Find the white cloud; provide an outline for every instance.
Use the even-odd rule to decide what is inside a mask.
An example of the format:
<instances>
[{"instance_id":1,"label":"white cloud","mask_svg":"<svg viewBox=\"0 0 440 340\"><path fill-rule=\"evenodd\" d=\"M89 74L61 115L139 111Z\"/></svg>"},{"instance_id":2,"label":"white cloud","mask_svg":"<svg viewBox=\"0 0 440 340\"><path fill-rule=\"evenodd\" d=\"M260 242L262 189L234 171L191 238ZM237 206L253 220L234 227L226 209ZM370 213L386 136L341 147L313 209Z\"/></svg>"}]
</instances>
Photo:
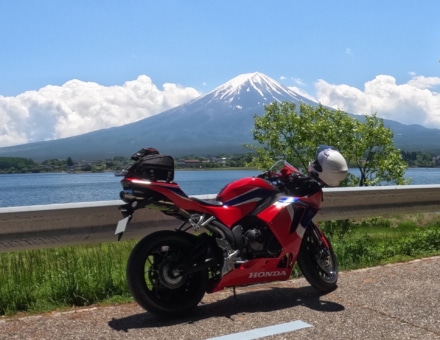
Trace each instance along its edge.
<instances>
[{"instance_id":1,"label":"white cloud","mask_svg":"<svg viewBox=\"0 0 440 340\"><path fill-rule=\"evenodd\" d=\"M127 124L153 115L187 102L199 96L199 92L193 88L179 86L175 84L165 83L162 90L158 89L148 76L142 75L135 80L125 82L122 86L103 86L93 82L85 82L78 80L71 80L60 86L47 86L37 91L28 91L13 97L6 97L0 96L0 147L67 137L81 134L95 130Z\"/></svg>"},{"instance_id":2,"label":"white cloud","mask_svg":"<svg viewBox=\"0 0 440 340\"><path fill-rule=\"evenodd\" d=\"M347 47L344 52L345 54L349 55L353 55L354 54L352 50L352 49Z\"/></svg>"},{"instance_id":3,"label":"white cloud","mask_svg":"<svg viewBox=\"0 0 440 340\"><path fill-rule=\"evenodd\" d=\"M291 80L300 87L294 86L288 86L288 88L292 90L298 94L312 101L316 102L317 100L305 90L301 89L304 87L307 87L307 85L302 79L298 78L291 77L290 80Z\"/></svg>"},{"instance_id":4,"label":"white cloud","mask_svg":"<svg viewBox=\"0 0 440 340\"><path fill-rule=\"evenodd\" d=\"M440 85L440 77L430 77L418 76L414 76L408 83L408 85L410 85L420 89L427 89L432 88L438 85Z\"/></svg>"},{"instance_id":5,"label":"white cloud","mask_svg":"<svg viewBox=\"0 0 440 340\"><path fill-rule=\"evenodd\" d=\"M402 84L397 84L396 79L388 75L378 75L373 80L366 82L363 91L347 85L338 85L330 84L324 80L320 80L315 84L317 100L324 105L343 110L350 113L361 114L370 114L377 113L378 116L387 119L391 119L406 124L419 124L429 127L433 127L440 128L440 94L435 91L435 86L440 84L440 77L432 77L414 76L409 82Z\"/></svg>"},{"instance_id":6,"label":"white cloud","mask_svg":"<svg viewBox=\"0 0 440 340\"><path fill-rule=\"evenodd\" d=\"M300 95L314 102L318 101L315 98L302 89L295 86L288 87L288 88Z\"/></svg>"},{"instance_id":7,"label":"white cloud","mask_svg":"<svg viewBox=\"0 0 440 340\"><path fill-rule=\"evenodd\" d=\"M306 86L306 85L303 81L302 79L298 78L293 78L294 82L300 86Z\"/></svg>"}]
</instances>

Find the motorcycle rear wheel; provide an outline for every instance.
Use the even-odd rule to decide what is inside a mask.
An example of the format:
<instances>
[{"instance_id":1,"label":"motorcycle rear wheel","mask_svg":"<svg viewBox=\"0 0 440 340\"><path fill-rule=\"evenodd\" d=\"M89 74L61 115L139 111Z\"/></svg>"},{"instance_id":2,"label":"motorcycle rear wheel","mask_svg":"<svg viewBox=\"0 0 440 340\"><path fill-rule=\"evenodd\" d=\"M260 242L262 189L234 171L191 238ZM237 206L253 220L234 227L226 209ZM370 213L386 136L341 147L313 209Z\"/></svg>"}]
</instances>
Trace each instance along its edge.
<instances>
[{"instance_id":1,"label":"motorcycle rear wheel","mask_svg":"<svg viewBox=\"0 0 440 340\"><path fill-rule=\"evenodd\" d=\"M208 283L208 270L203 270L186 275L182 261L183 257L188 254L189 249L193 246L192 235L171 231L159 231L145 237L136 244L129 257L126 270L127 281L130 292L137 303L147 311L158 316L166 316L170 317L181 315L193 308L199 303L205 294Z\"/></svg>"},{"instance_id":2,"label":"motorcycle rear wheel","mask_svg":"<svg viewBox=\"0 0 440 340\"><path fill-rule=\"evenodd\" d=\"M337 288L338 270L337 258L330 243L323 233L318 230L316 226L310 225L305 231L297 261L299 267L304 276L311 286L320 291L326 293L334 290ZM322 239L318 240L313 229L311 228L316 228L316 231Z\"/></svg>"}]
</instances>

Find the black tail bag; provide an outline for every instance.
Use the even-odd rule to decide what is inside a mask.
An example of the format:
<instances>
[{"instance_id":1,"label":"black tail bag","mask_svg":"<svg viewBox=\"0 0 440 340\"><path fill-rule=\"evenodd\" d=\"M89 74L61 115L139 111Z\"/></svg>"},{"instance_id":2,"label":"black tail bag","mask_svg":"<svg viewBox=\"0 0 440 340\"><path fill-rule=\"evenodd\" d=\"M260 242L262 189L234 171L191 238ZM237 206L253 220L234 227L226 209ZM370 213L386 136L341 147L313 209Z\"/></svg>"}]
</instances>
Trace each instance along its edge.
<instances>
[{"instance_id":1,"label":"black tail bag","mask_svg":"<svg viewBox=\"0 0 440 340\"><path fill-rule=\"evenodd\" d=\"M137 161L129 168L127 173L125 177L132 177L152 180L153 181L164 181L169 182L173 181L174 177L174 160L171 156L159 154L156 149L148 148L150 149L142 149L133 155L132 159ZM148 150L154 150L154 152L144 152Z\"/></svg>"}]
</instances>

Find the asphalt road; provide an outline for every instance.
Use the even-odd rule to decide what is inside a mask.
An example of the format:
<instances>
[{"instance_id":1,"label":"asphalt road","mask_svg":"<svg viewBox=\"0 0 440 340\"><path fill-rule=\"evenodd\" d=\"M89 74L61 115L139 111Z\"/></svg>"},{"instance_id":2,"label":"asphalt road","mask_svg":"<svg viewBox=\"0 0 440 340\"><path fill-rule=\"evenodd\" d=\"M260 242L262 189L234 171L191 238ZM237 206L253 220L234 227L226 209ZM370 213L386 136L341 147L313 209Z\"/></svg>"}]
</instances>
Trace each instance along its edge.
<instances>
[{"instance_id":1,"label":"asphalt road","mask_svg":"<svg viewBox=\"0 0 440 340\"><path fill-rule=\"evenodd\" d=\"M193 313L182 319L172 320L157 320L135 304L90 308L32 316L0 319L0 339L186 339L194 340L221 337L226 340L265 339L440 339L440 256L410 262L341 273L337 290L327 295L320 296L302 279L237 289L237 298L228 290L206 296ZM300 321L309 327L296 330L285 330L285 325L293 321ZM246 337L245 331L254 330L254 337ZM270 326L268 333L262 333Z\"/></svg>"}]
</instances>

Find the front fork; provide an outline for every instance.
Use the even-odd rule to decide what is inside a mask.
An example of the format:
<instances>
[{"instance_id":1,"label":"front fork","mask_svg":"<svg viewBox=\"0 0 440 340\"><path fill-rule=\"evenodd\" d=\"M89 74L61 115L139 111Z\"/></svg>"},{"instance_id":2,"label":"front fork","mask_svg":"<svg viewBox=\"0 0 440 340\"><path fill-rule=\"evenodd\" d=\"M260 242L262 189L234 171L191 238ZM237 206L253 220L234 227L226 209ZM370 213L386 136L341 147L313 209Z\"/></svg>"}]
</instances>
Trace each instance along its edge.
<instances>
[{"instance_id":1,"label":"front fork","mask_svg":"<svg viewBox=\"0 0 440 340\"><path fill-rule=\"evenodd\" d=\"M324 245L327 249L330 247L328 242L324 234L323 233L316 224L312 221L311 220L308 227L311 232L315 238L315 239L318 243L319 247L320 246Z\"/></svg>"},{"instance_id":2,"label":"front fork","mask_svg":"<svg viewBox=\"0 0 440 340\"><path fill-rule=\"evenodd\" d=\"M333 262L332 258L331 247L325 235L313 221L310 221L308 228L309 228L310 236L317 242L315 251L314 256L319 266L322 270L328 274L330 274L333 266L332 262Z\"/></svg>"}]
</instances>

